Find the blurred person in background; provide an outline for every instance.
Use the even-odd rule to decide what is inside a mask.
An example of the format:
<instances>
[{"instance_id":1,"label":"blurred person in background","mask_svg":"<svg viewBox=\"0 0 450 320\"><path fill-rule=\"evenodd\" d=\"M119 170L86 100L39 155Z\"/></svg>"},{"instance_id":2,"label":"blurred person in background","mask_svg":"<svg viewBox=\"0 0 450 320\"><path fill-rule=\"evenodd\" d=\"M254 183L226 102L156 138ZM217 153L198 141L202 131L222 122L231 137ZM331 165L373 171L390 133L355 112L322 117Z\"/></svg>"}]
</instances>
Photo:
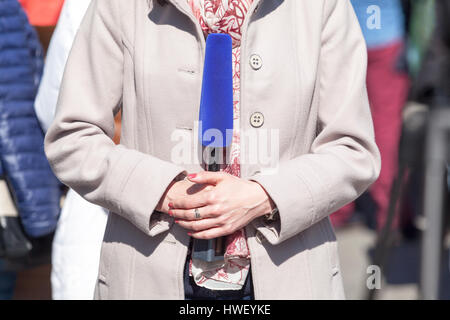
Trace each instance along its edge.
<instances>
[{"instance_id":1,"label":"blurred person in background","mask_svg":"<svg viewBox=\"0 0 450 320\"><path fill-rule=\"evenodd\" d=\"M0 226L0 292L0 300L9 300L13 298L14 289L17 277L16 273L8 270L5 265L5 261L1 259L5 254L5 251L3 243L3 231ZM15 207L12 203L10 193L8 189L4 180L4 174L2 166L0 160L0 219L3 220L3 217L12 216L17 216L17 211Z\"/></svg>"},{"instance_id":2,"label":"blurred person in background","mask_svg":"<svg viewBox=\"0 0 450 320\"><path fill-rule=\"evenodd\" d=\"M434 31L431 36L430 42L419 71L412 88L411 99L429 106L434 107L438 106L443 107L450 107L450 22L448 18L450 14L450 1L446 0L435 0L435 15L436 19Z\"/></svg>"},{"instance_id":3,"label":"blurred person in background","mask_svg":"<svg viewBox=\"0 0 450 320\"><path fill-rule=\"evenodd\" d=\"M92 299L97 277L101 246L107 219L107 210L99 206L90 203L77 194L74 190L70 189L67 194L58 224L53 243L52 258L52 271L51 278L53 299ZM59 91L67 58L77 31L91 0L66 0L48 50L43 76L35 103L35 108L42 127L46 132L54 118ZM120 118L118 118L116 124L117 135L114 139L117 144L119 140L118 133L120 129Z\"/></svg>"},{"instance_id":4,"label":"blurred person in background","mask_svg":"<svg viewBox=\"0 0 450 320\"><path fill-rule=\"evenodd\" d=\"M392 185L397 173L398 152L402 123L402 111L407 99L409 87L409 80L405 60L405 24L403 8L400 0L351 0L360 23L368 49L367 87L375 131L375 138L381 154L382 165L379 179L370 188L368 193L376 206L376 217L369 219L369 224L379 230L383 227L386 221ZM348 222L355 210L355 201L334 213L331 218L335 227L343 226Z\"/></svg>"},{"instance_id":5,"label":"blurred person in background","mask_svg":"<svg viewBox=\"0 0 450 320\"><path fill-rule=\"evenodd\" d=\"M0 0L0 161L3 175L18 211L23 231L29 239L44 239L51 238L56 226L60 210L59 203L61 194L60 189L60 184L53 174L45 156L43 148L44 135L35 114L33 104L42 71L43 61L43 51L35 31L28 21L26 16L17 0ZM2 293L2 297L12 298L15 278L12 273L0 272L0 287L6 288ZM1 238L0 246L5 245L5 239ZM9 261L7 255L0 265ZM1 229L6 227L2 224ZM7 232L3 229L2 234Z\"/></svg>"},{"instance_id":6,"label":"blurred person in background","mask_svg":"<svg viewBox=\"0 0 450 320\"><path fill-rule=\"evenodd\" d=\"M410 96L411 100L432 109L439 108L450 108L450 22L448 18L450 14L450 2L447 0L428 0L434 4L433 10L435 21L433 30L426 42L426 48L421 56L420 63L416 69L414 80ZM449 195L450 185L450 163L447 163L447 195ZM416 25L416 29L420 30L424 24L420 19ZM447 196L447 205L450 204L450 200ZM422 169L418 174L423 174L423 167ZM428 125L433 125L433 122ZM415 57L415 55L410 56Z\"/></svg>"}]
</instances>

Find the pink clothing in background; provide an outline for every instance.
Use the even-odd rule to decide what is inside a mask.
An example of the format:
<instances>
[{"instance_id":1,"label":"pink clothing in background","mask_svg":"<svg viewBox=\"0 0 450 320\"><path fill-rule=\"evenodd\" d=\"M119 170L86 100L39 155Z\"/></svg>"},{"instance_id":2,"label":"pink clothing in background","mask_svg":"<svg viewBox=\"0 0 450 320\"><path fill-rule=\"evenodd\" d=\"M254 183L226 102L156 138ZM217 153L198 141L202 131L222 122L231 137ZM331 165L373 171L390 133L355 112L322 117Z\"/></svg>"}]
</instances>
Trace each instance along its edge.
<instances>
[{"instance_id":1,"label":"pink clothing in background","mask_svg":"<svg viewBox=\"0 0 450 320\"><path fill-rule=\"evenodd\" d=\"M390 194L394 180L397 174L398 153L402 124L402 111L407 99L409 87L409 79L406 73L396 69L397 61L403 50L404 46L403 41L398 41L390 45L380 48L368 50L367 86L375 133L375 139L381 154L381 171L378 180L370 187L369 192L377 206L376 216L377 228L379 231L385 224L387 219ZM333 224L338 227L344 224L351 216L355 208L354 201L334 213L331 217ZM394 228L398 226L398 218L394 222Z\"/></svg>"}]
</instances>

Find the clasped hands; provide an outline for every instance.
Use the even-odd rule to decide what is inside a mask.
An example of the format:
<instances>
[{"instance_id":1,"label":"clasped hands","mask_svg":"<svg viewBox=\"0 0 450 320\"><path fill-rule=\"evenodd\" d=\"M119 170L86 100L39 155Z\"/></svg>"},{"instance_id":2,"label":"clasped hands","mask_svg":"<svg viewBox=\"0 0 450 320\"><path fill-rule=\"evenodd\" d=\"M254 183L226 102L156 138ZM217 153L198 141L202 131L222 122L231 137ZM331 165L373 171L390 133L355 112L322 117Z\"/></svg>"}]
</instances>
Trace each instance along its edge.
<instances>
[{"instance_id":1,"label":"clasped hands","mask_svg":"<svg viewBox=\"0 0 450 320\"><path fill-rule=\"evenodd\" d=\"M245 180L223 172L202 172L195 174L191 174L184 180L172 182L161 199L156 209L172 216L177 224L186 229L189 235L198 239L211 239L231 234L247 225L253 220L272 211L275 206L272 200L262 186L256 182ZM196 218L195 210L201 218Z\"/></svg>"}]
</instances>

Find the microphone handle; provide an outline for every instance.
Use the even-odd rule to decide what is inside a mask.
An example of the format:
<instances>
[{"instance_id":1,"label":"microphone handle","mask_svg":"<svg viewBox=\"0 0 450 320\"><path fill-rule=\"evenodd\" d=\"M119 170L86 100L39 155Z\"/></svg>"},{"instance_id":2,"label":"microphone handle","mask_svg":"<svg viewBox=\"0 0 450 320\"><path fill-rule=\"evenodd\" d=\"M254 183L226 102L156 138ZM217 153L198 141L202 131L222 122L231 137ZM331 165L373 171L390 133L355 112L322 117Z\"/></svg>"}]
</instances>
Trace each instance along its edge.
<instances>
[{"instance_id":1,"label":"microphone handle","mask_svg":"<svg viewBox=\"0 0 450 320\"><path fill-rule=\"evenodd\" d=\"M192 258L209 262L220 260L224 260L225 244L224 237L219 237L219 238L207 240L201 239L193 239L193 243ZM206 170L212 172L219 172L220 170L223 154L219 152L223 152L223 148L206 147L205 153L208 157L207 161Z\"/></svg>"}]
</instances>

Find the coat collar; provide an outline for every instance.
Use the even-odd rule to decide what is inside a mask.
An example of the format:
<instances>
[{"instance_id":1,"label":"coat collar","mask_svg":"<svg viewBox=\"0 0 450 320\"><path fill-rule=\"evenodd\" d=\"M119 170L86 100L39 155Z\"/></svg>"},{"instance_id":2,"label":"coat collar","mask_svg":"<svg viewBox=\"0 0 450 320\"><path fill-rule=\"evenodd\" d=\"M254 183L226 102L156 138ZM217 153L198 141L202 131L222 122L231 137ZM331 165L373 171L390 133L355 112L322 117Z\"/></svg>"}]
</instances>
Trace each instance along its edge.
<instances>
[{"instance_id":1,"label":"coat collar","mask_svg":"<svg viewBox=\"0 0 450 320\"><path fill-rule=\"evenodd\" d=\"M195 19L195 18L191 11L192 11L187 2L187 0L148 0L150 7L156 3L156 5L158 5L163 6L169 4L167 3L172 3L176 8L191 18ZM254 0L251 7L250 8L252 11L261 2L264 0Z\"/></svg>"},{"instance_id":2,"label":"coat collar","mask_svg":"<svg viewBox=\"0 0 450 320\"><path fill-rule=\"evenodd\" d=\"M201 27L193 13L187 1L188 0L146 0L148 1L150 12L155 5L160 6L164 6L170 3L181 12L190 18L196 27L198 35L200 39L203 49L205 48L205 41L203 36L203 32L201 29ZM251 5L249 9L249 13L246 18L244 24L244 30L245 30L250 19L255 10L264 0L254 0Z\"/></svg>"}]
</instances>

